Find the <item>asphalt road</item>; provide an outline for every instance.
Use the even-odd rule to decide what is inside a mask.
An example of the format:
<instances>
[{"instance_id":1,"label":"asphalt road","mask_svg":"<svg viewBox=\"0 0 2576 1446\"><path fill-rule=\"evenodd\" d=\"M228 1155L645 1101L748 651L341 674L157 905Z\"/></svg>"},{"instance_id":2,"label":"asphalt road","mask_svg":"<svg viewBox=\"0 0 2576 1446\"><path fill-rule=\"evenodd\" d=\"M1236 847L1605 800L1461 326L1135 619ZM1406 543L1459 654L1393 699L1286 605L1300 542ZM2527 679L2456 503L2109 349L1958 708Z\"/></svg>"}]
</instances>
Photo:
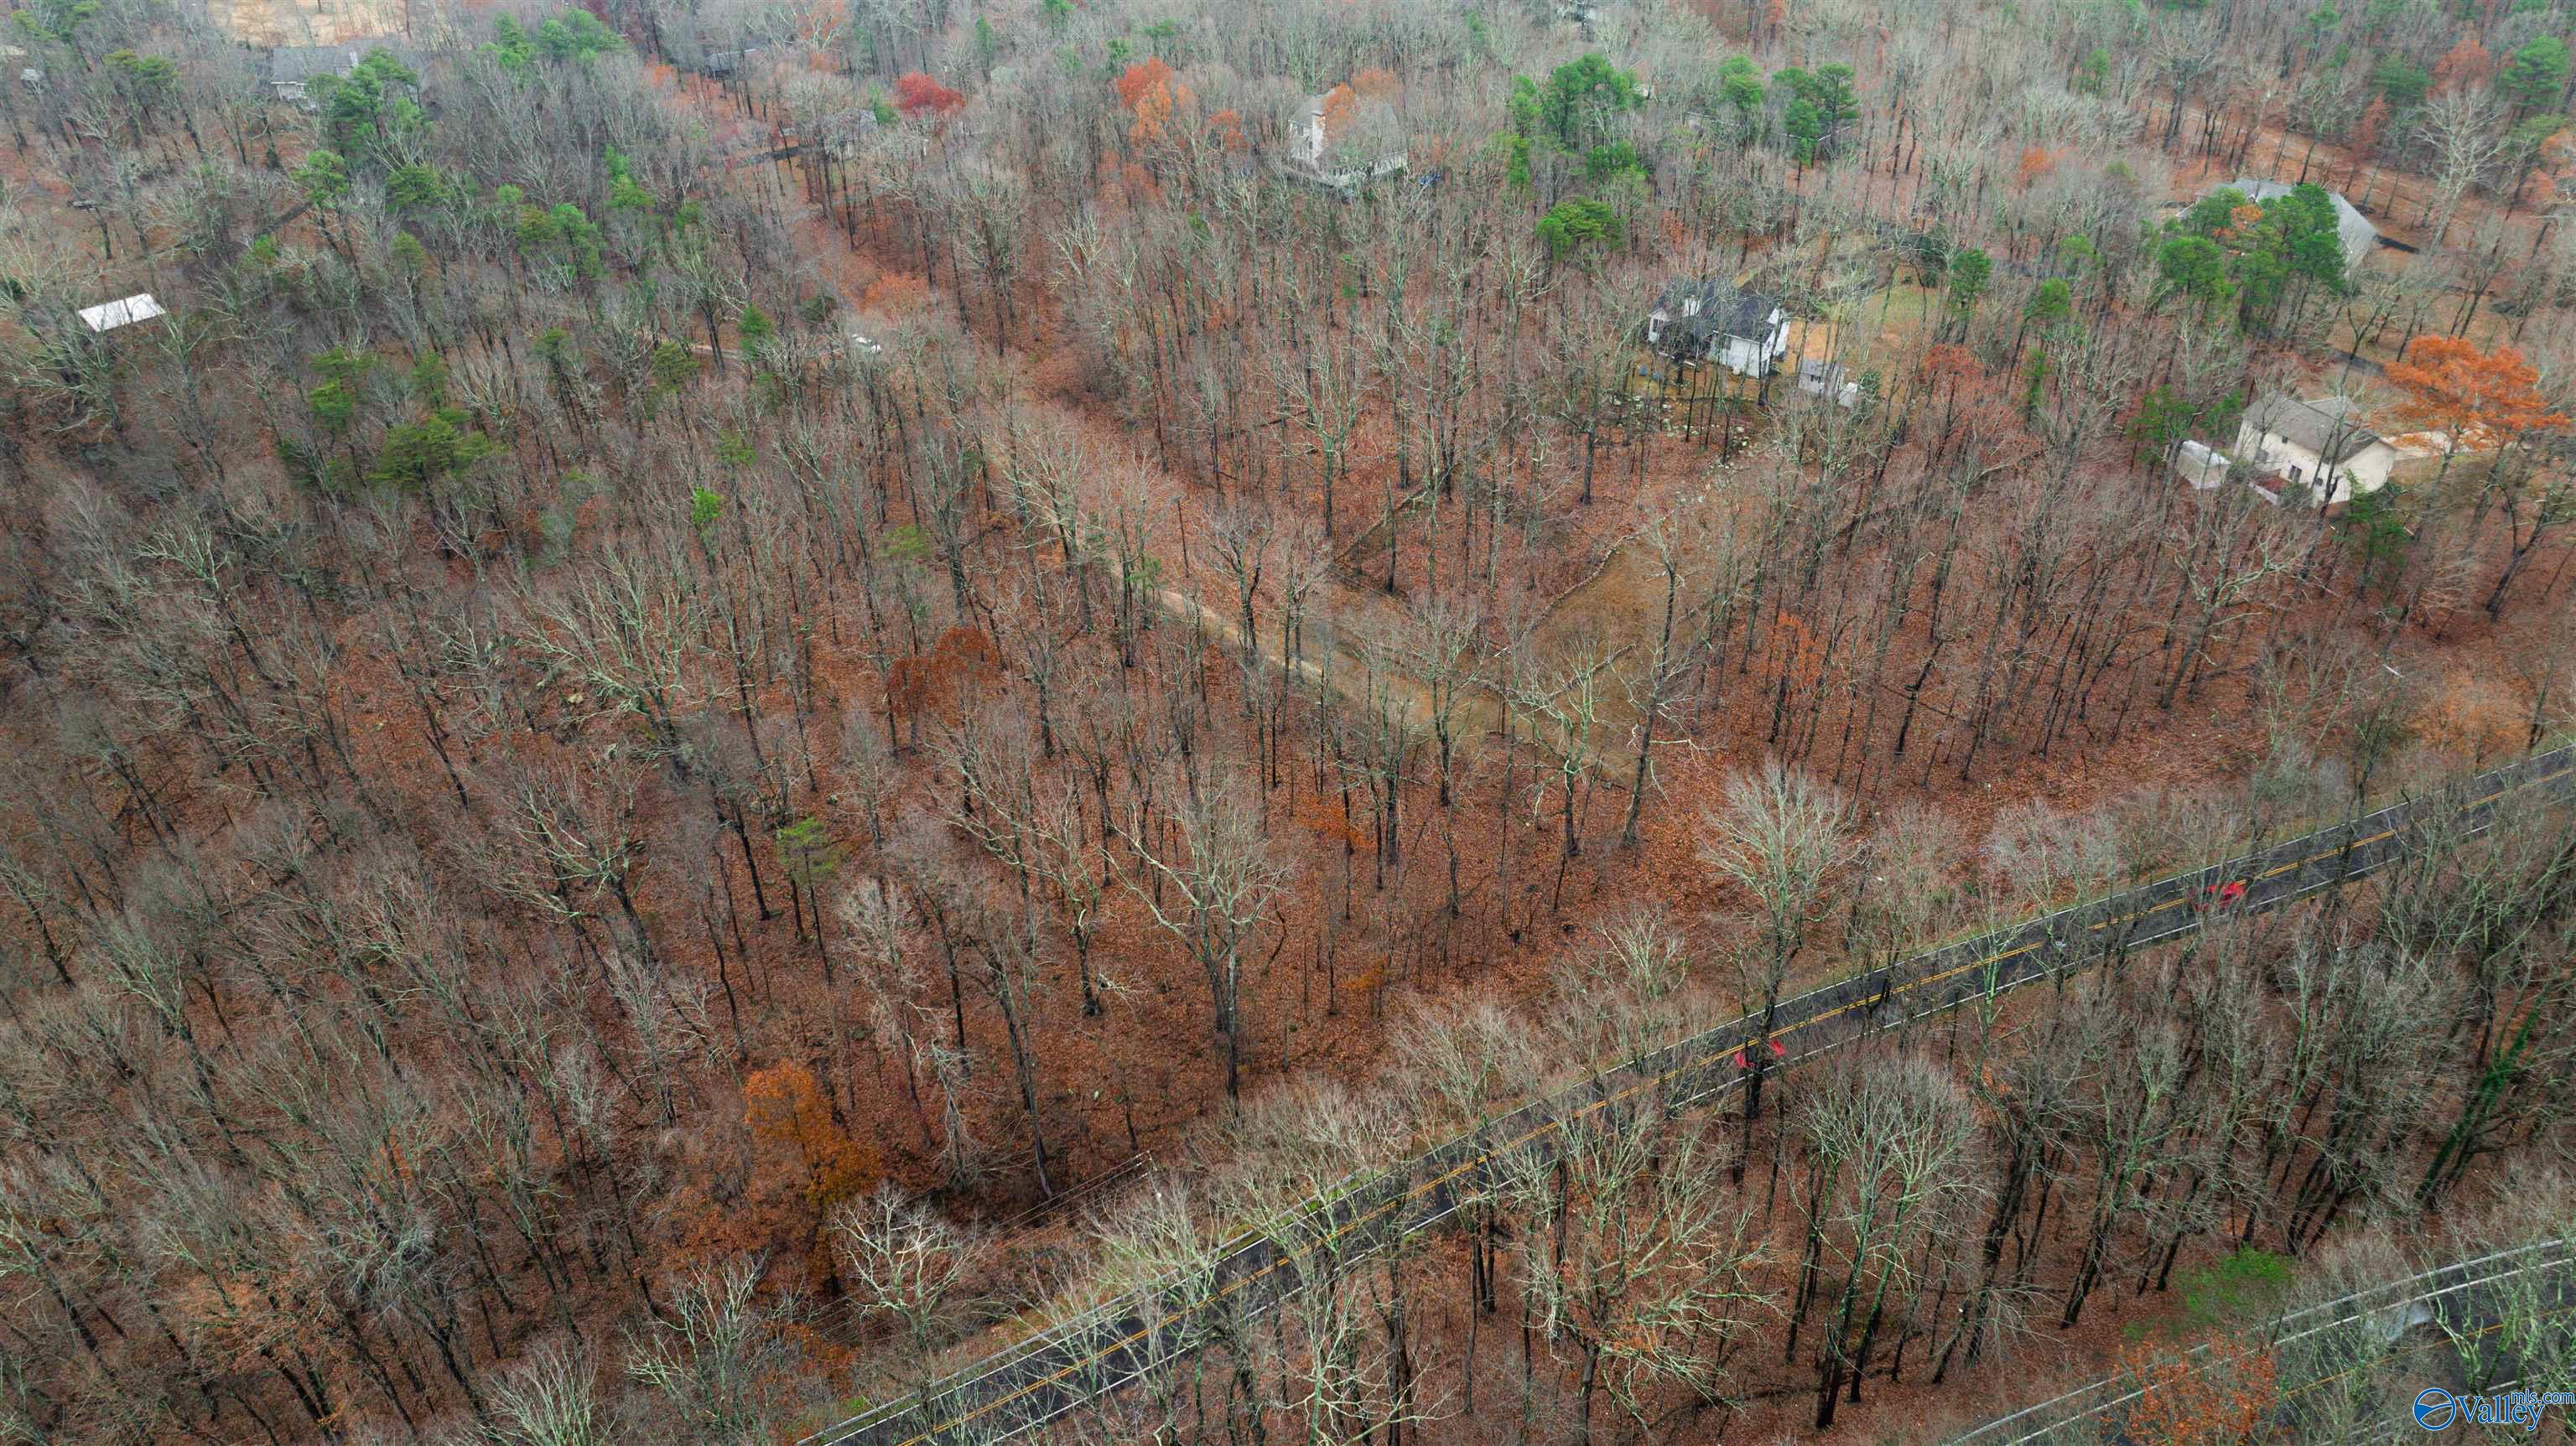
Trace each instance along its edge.
<instances>
[{"instance_id":1,"label":"asphalt road","mask_svg":"<svg viewBox=\"0 0 2576 1446\"><path fill-rule=\"evenodd\" d=\"M1547 1161L1563 1126L1634 1101L1676 1110L1697 1105L1745 1080L1737 1055L1784 1068L1871 1032L2117 957L2196 929L2205 915L2193 902L2236 881L2245 889L2226 909L2257 913L2372 872L2403 856L2418 824L2439 818L2481 829L2499 799L2534 788L2576 794L2576 746L2552 751L2226 863L2182 873L1917 956L1781 1002L1766 1033L1754 1017L1733 1021L1608 1070L1441 1145L1397 1169L1349 1184L1257 1234L1236 1238L1211 1271L1148 1289L998 1353L919 1397L889 1403L806 1438L805 1446L988 1446L1053 1419L1195 1349L1219 1321L1257 1311L1334 1262L1348 1262L1388 1239L1436 1226L1509 1160L1516 1170Z\"/></svg>"},{"instance_id":2,"label":"asphalt road","mask_svg":"<svg viewBox=\"0 0 2576 1446\"><path fill-rule=\"evenodd\" d=\"M2576 1251L2565 1238L2552 1238L2449 1264L2283 1316L2245 1338L2270 1350L2286 1383L2278 1420L2289 1440L2306 1440L2328 1434L2312 1410L2330 1400L2312 1394L2370 1374L2399 1349L2398 1341L2407 1331L2435 1327L2439 1333L2425 1344L2454 1343L2493 1334L2501 1313L2498 1298L2516 1279L2548 1317L2563 1317L2576 1307ZM2144 1393L2127 1375L2097 1381L1989 1421L1948 1440L1947 1446L2098 1446ZM2506 1389L2522 1376L2520 1361L2492 1360L2493 1383L2467 1382L2479 1393ZM2428 1362L2417 1385L2446 1384L2454 1372ZM2564 1388L2561 1382L2525 1381L2536 1389ZM2128 1442L2124 1431L2108 1439Z\"/></svg>"}]
</instances>

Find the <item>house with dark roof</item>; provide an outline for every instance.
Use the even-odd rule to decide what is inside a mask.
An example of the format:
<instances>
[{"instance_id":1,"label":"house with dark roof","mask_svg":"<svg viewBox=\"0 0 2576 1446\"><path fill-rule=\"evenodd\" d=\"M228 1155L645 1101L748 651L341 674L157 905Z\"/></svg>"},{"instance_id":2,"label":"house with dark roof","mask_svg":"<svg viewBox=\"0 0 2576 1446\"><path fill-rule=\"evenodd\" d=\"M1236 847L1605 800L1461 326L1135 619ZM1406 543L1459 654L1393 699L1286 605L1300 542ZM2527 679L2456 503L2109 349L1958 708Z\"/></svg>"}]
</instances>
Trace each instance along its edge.
<instances>
[{"instance_id":1,"label":"house with dark roof","mask_svg":"<svg viewBox=\"0 0 2576 1446\"><path fill-rule=\"evenodd\" d=\"M2385 436L2368 423L2359 404L2353 397L2334 395L2310 400L2275 391L2259 394L2241 419L2234 454L2259 492L2277 504L2296 488L2311 505L2327 508L2394 483L2410 482L2437 469L2449 446L2431 433Z\"/></svg>"},{"instance_id":2,"label":"house with dark roof","mask_svg":"<svg viewBox=\"0 0 2576 1446\"><path fill-rule=\"evenodd\" d=\"M1788 315L1773 297L1739 290L1723 278L1678 279L1665 287L1645 323L1645 344L1678 362L1713 361L1745 377L1768 377L1788 350Z\"/></svg>"}]
</instances>

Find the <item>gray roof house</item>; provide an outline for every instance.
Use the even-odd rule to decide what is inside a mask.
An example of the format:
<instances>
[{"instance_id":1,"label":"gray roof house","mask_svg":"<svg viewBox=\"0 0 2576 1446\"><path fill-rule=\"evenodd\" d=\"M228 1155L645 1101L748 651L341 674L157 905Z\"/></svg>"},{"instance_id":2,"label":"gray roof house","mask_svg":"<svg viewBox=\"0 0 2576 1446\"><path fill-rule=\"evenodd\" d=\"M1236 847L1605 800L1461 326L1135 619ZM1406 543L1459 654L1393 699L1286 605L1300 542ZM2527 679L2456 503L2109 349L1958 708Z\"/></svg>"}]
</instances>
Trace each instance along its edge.
<instances>
[{"instance_id":1,"label":"gray roof house","mask_svg":"<svg viewBox=\"0 0 2576 1446\"><path fill-rule=\"evenodd\" d=\"M2268 500L2278 503L2291 489L2302 489L2318 507L2332 507L2391 484L2416 481L2439 468L2448 447L2440 438L2426 434L2385 436L2369 424L2358 401L2346 395L2305 399L2277 391L2260 394L2242 416L2233 456L2247 468L2249 482Z\"/></svg>"},{"instance_id":2,"label":"gray roof house","mask_svg":"<svg viewBox=\"0 0 2576 1446\"><path fill-rule=\"evenodd\" d=\"M2358 402L2352 397L2331 395L2310 400L2279 392L2263 392L2248 407L2243 417L2244 425L2294 445L2329 462L2341 462L2383 440L2361 416Z\"/></svg>"},{"instance_id":3,"label":"gray roof house","mask_svg":"<svg viewBox=\"0 0 2576 1446\"><path fill-rule=\"evenodd\" d=\"M1817 358L1803 358L1798 362L1796 370L1796 388L1802 394L1828 399L1845 408L1856 406L1859 396L1859 385L1848 378L1848 369L1844 364Z\"/></svg>"},{"instance_id":4,"label":"gray roof house","mask_svg":"<svg viewBox=\"0 0 2576 1446\"><path fill-rule=\"evenodd\" d=\"M345 75L354 68L363 53L360 48L345 46L305 45L275 47L268 54L267 81L273 95L281 99L302 100L311 80L326 75Z\"/></svg>"},{"instance_id":5,"label":"gray roof house","mask_svg":"<svg viewBox=\"0 0 2576 1446\"><path fill-rule=\"evenodd\" d=\"M403 64L417 73L420 63L420 54L379 37L331 45L274 46L269 52L266 79L273 99L304 103L310 82L325 76L346 76L370 53L379 48L388 50Z\"/></svg>"},{"instance_id":6,"label":"gray roof house","mask_svg":"<svg viewBox=\"0 0 2576 1446\"><path fill-rule=\"evenodd\" d=\"M1716 360L1743 376L1767 376L1787 349L1788 317L1776 300L1763 294L1740 291L1723 278L1679 279L1665 286L1645 324L1645 343L1678 361Z\"/></svg>"},{"instance_id":7,"label":"gray roof house","mask_svg":"<svg viewBox=\"0 0 2576 1446\"><path fill-rule=\"evenodd\" d=\"M2339 192L2329 190L2326 194L2335 212L2337 231L2347 270L2358 267L2377 245L2378 235L2375 227ZM2257 204L2289 195L2296 187L2290 183L2239 177L2229 185Z\"/></svg>"},{"instance_id":8,"label":"gray roof house","mask_svg":"<svg viewBox=\"0 0 2576 1446\"><path fill-rule=\"evenodd\" d=\"M1297 137L1296 153L1288 173L1294 178L1321 187L1348 199L1367 184L1408 168L1408 153L1400 150L1382 152L1365 163L1336 169L1331 166L1332 150L1326 119L1332 92L1310 96L1304 108L1304 127Z\"/></svg>"}]
</instances>

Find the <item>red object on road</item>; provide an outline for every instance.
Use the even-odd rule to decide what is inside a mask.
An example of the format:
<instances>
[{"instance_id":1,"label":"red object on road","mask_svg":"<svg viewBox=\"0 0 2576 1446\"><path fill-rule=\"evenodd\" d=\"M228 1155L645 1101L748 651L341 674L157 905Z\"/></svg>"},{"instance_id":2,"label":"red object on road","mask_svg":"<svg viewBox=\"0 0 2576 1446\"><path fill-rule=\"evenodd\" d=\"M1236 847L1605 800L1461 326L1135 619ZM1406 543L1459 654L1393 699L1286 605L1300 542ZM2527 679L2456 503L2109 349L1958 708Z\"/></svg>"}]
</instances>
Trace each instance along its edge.
<instances>
[{"instance_id":1,"label":"red object on road","mask_svg":"<svg viewBox=\"0 0 2576 1446\"><path fill-rule=\"evenodd\" d=\"M1774 1058L1784 1058L1786 1053L1784 1046L1776 1040L1772 1040L1769 1045Z\"/></svg>"},{"instance_id":2,"label":"red object on road","mask_svg":"<svg viewBox=\"0 0 2576 1446\"><path fill-rule=\"evenodd\" d=\"M1746 1053L1740 1049L1733 1056L1733 1065L1740 1070L1748 1067L1749 1063Z\"/></svg>"}]
</instances>

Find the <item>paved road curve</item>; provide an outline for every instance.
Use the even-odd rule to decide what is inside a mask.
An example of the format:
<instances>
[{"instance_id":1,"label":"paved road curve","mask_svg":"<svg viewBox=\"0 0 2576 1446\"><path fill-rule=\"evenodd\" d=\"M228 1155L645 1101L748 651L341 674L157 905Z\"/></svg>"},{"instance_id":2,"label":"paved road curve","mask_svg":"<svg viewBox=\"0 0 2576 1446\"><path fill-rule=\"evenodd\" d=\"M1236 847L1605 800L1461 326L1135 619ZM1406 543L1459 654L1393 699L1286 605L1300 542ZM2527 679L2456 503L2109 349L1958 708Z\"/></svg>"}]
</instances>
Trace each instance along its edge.
<instances>
[{"instance_id":1,"label":"paved road curve","mask_svg":"<svg viewBox=\"0 0 2576 1446\"><path fill-rule=\"evenodd\" d=\"M2404 856L2418 825L2438 820L2482 830L2499 800L2528 790L2576 793L2576 748L2567 746L2461 782L2439 793L2307 834L2239 859L2183 873L1907 959L1781 1002L1767 1034L1753 1018L1730 1022L1611 1069L1426 1152L1405 1166L1350 1183L1269 1228L1231 1241L1213 1270L1147 1288L999 1353L919 1396L896 1401L812 1435L802 1446L986 1446L1048 1421L1192 1351L1217 1320L1259 1309L1321 1269L1318 1260L1347 1261L1389 1238L1430 1228L1446 1218L1508 1156L1518 1169L1546 1156L1563 1126L1644 1095L1673 1108L1699 1103L1742 1082L1735 1055L1774 1056L1791 1065L1860 1036L2181 935L2201 922L2193 901L2238 880L2245 885L2232 910L2260 912L2374 871Z\"/></svg>"}]
</instances>

